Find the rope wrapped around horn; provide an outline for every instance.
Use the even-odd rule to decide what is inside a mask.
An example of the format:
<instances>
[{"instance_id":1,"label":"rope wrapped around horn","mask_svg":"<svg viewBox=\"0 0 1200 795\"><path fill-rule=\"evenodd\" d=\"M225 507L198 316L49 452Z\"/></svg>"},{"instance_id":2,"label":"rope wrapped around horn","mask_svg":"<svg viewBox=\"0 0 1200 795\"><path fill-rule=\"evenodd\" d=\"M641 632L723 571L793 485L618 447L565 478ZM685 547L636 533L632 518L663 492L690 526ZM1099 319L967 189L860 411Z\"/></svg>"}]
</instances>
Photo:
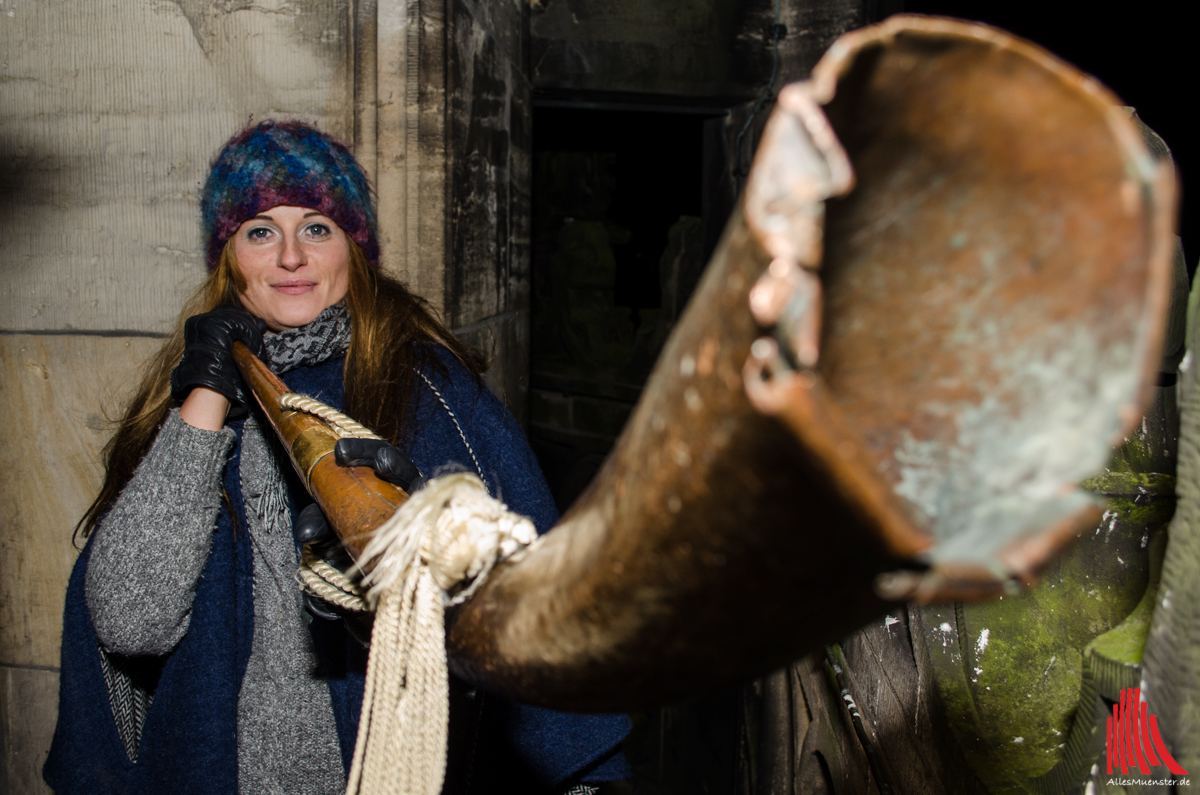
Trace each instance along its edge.
<instances>
[{"instance_id":1,"label":"rope wrapped around horn","mask_svg":"<svg viewBox=\"0 0 1200 795\"><path fill-rule=\"evenodd\" d=\"M561 709L616 711L648 708L773 669L883 614L892 601L987 598L1033 582L1040 565L1100 513L1076 485L1104 465L1111 444L1131 426L1156 364L1168 292L1174 197L1171 170L1150 156L1129 116L1102 86L1036 47L983 25L900 15L836 41L808 82L784 88L767 127L742 200L616 447L591 485L553 530L517 560L499 564L473 596L445 613L450 670L473 683L522 701ZM297 417L271 417L348 549L358 555L377 518L390 516L404 498L362 469L335 474L330 456L312 458L326 437ZM247 378L256 392L270 377Z\"/></svg>"}]
</instances>

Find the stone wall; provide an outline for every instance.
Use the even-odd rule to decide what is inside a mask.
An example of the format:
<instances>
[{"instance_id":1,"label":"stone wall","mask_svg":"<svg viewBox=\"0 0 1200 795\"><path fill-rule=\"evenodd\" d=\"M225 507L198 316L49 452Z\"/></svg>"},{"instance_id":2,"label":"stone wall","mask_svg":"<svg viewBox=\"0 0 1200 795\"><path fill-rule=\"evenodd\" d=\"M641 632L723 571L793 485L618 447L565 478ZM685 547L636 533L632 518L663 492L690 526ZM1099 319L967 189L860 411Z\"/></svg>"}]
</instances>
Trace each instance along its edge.
<instances>
[{"instance_id":1,"label":"stone wall","mask_svg":"<svg viewBox=\"0 0 1200 795\"><path fill-rule=\"evenodd\" d=\"M529 39L529 7L526 0L450 0L446 56L446 124L447 174L449 182L447 221L446 320L459 336L481 348L493 361L486 379L491 389L502 397L521 421L527 416L529 353L531 84L528 75Z\"/></svg>"}]
</instances>

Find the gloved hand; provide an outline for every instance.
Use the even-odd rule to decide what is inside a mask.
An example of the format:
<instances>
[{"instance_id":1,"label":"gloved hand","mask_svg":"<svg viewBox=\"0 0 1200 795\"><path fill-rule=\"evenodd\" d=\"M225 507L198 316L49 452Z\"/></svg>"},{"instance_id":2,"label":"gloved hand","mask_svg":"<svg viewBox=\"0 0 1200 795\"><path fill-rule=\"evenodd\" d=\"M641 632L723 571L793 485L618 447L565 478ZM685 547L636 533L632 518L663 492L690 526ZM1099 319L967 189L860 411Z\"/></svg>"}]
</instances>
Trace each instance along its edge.
<instances>
[{"instance_id":1,"label":"gloved hand","mask_svg":"<svg viewBox=\"0 0 1200 795\"><path fill-rule=\"evenodd\" d=\"M349 558L334 542L336 538L323 512L318 504L312 503L300 511L293 528L294 539L298 545L312 544L315 552L325 558L327 562L344 571L352 564ZM304 605L307 612L314 617L326 620L338 620L344 615L334 606L306 590L302 590Z\"/></svg>"},{"instance_id":2,"label":"gloved hand","mask_svg":"<svg viewBox=\"0 0 1200 795\"><path fill-rule=\"evenodd\" d=\"M335 448L335 461L342 466L370 466L379 478L398 486L410 494L425 485L425 479L416 467L399 449L387 442L382 440L344 438L337 441Z\"/></svg>"},{"instance_id":3,"label":"gloved hand","mask_svg":"<svg viewBox=\"0 0 1200 795\"><path fill-rule=\"evenodd\" d=\"M250 399L230 353L234 340L243 342L257 356L262 357L264 350L262 334L266 327L264 322L240 307L225 305L208 312L190 317L185 323L184 334L185 348L181 361L171 373L171 393L174 398L183 401L194 387L203 386L219 392L231 402L229 417L235 418L246 414Z\"/></svg>"},{"instance_id":4,"label":"gloved hand","mask_svg":"<svg viewBox=\"0 0 1200 795\"><path fill-rule=\"evenodd\" d=\"M375 470L377 476L400 487L410 493L422 487L426 481L414 465L399 449L382 440L343 438L336 443L334 453L336 462L341 466L368 466ZM335 544L336 538L320 506L314 503L301 510L293 527L294 538L299 545L310 544L332 565L344 570L352 563L339 545ZM313 617L328 620L334 620L347 617L335 607L304 591L305 608ZM364 637L369 638L369 629Z\"/></svg>"},{"instance_id":5,"label":"gloved hand","mask_svg":"<svg viewBox=\"0 0 1200 795\"><path fill-rule=\"evenodd\" d=\"M334 451L335 460L339 466L370 466L379 477L400 487L411 494L423 486L426 480L411 461L396 447L385 441L379 440L342 438L337 441ZM301 545L311 543L318 547L334 538L333 532L319 506L314 503L301 510L293 529L295 541Z\"/></svg>"},{"instance_id":6,"label":"gloved hand","mask_svg":"<svg viewBox=\"0 0 1200 795\"><path fill-rule=\"evenodd\" d=\"M319 505L312 503L300 511L293 528L294 539L298 545L311 544L320 547L334 538L333 531Z\"/></svg>"}]
</instances>

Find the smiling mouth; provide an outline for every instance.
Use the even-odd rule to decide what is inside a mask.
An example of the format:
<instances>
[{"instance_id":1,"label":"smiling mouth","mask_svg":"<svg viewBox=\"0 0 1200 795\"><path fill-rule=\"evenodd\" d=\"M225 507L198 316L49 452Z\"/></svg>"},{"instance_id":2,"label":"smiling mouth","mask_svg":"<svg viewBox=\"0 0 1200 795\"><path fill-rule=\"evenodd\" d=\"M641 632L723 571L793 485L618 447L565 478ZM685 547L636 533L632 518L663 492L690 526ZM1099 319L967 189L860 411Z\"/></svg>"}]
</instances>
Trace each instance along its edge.
<instances>
[{"instance_id":1,"label":"smiling mouth","mask_svg":"<svg viewBox=\"0 0 1200 795\"><path fill-rule=\"evenodd\" d=\"M290 295L298 295L306 292L315 287L316 283L311 281L303 280L301 281L286 281L273 284L270 286L275 290Z\"/></svg>"}]
</instances>

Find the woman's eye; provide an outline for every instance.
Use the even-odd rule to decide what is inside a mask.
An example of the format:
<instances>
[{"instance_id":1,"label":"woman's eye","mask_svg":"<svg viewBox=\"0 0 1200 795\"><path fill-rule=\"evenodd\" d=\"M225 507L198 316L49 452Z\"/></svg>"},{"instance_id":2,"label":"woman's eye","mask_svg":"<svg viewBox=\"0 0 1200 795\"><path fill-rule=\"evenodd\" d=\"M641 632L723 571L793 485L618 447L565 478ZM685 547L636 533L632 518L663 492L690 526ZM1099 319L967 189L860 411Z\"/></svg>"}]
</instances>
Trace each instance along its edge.
<instances>
[{"instance_id":1,"label":"woman's eye","mask_svg":"<svg viewBox=\"0 0 1200 795\"><path fill-rule=\"evenodd\" d=\"M265 227L254 227L247 232L247 238L252 241L259 242L269 239L272 233L272 229Z\"/></svg>"},{"instance_id":2,"label":"woman's eye","mask_svg":"<svg viewBox=\"0 0 1200 795\"><path fill-rule=\"evenodd\" d=\"M321 223L313 223L305 226L305 232L308 237L315 239L323 239L331 235L331 230L328 225Z\"/></svg>"}]
</instances>

